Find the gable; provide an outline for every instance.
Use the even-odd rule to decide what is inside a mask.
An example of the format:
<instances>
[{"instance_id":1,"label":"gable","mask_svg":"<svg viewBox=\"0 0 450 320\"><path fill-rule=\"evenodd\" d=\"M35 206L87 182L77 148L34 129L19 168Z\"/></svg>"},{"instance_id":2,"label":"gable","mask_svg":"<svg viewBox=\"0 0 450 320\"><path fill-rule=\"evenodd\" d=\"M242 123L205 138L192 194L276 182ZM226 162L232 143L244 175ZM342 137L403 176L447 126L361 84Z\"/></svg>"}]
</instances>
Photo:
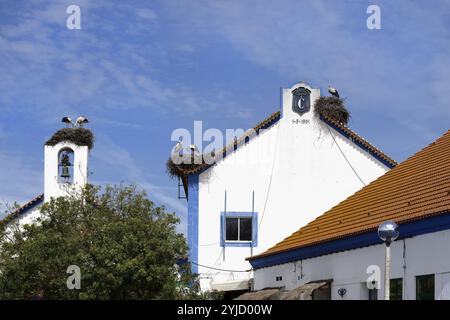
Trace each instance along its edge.
<instances>
[{"instance_id":1,"label":"gable","mask_svg":"<svg viewBox=\"0 0 450 320\"><path fill-rule=\"evenodd\" d=\"M380 162L388 168L391 169L398 164L396 161L345 125L328 118L320 117L320 120L327 125L334 129L351 143L366 152L376 160ZM235 151L244 146L248 143L252 143L254 137L250 137L247 142L248 134L244 134L237 139L236 142L230 143L221 150L222 158L218 161L226 161L226 157ZM258 137L261 130L268 129L279 122L282 117L281 111L276 111L252 128ZM196 166L192 166L187 170L184 171L184 175L181 179L186 193L187 195L187 184L188 176L202 173L214 166L217 162L210 164L200 164Z\"/></svg>"}]
</instances>

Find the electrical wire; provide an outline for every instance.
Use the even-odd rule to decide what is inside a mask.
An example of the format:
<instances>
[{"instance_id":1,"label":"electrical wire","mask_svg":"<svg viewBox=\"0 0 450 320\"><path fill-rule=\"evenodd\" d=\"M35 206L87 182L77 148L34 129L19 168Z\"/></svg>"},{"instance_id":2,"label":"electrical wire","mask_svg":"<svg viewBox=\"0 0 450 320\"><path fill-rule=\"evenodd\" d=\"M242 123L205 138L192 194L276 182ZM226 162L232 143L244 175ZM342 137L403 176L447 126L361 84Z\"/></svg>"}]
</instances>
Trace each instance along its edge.
<instances>
[{"instance_id":1,"label":"electrical wire","mask_svg":"<svg viewBox=\"0 0 450 320\"><path fill-rule=\"evenodd\" d=\"M222 255L223 251L221 251L218 256L213 265L213 267L216 267L217 263L218 265L219 260ZM210 269L209 271L204 274L207 276L212 275L212 271L214 271ZM216 274L220 273L218 272L216 273L214 274Z\"/></svg>"},{"instance_id":2,"label":"electrical wire","mask_svg":"<svg viewBox=\"0 0 450 320\"><path fill-rule=\"evenodd\" d=\"M212 246L220 244L220 242L215 242L213 243L204 244L200 244L197 246L201 247L208 246Z\"/></svg>"},{"instance_id":3,"label":"electrical wire","mask_svg":"<svg viewBox=\"0 0 450 320\"><path fill-rule=\"evenodd\" d=\"M268 187L264 204L263 210L257 231L259 232L260 228L262 224L265 213L268 200L272 182L275 164L278 146L279 138L279 133L281 125L281 121L280 123L279 121L277 129L277 133L274 151L274 155L272 163L271 173L269 181Z\"/></svg>"},{"instance_id":4,"label":"electrical wire","mask_svg":"<svg viewBox=\"0 0 450 320\"><path fill-rule=\"evenodd\" d=\"M340 147L335 138L329 126L327 125L325 126L328 128L329 132L332 137L334 142L338 148L340 152L350 167L361 182L365 187L366 185L366 184L358 174L346 156L343 151Z\"/></svg>"},{"instance_id":5,"label":"electrical wire","mask_svg":"<svg viewBox=\"0 0 450 320\"><path fill-rule=\"evenodd\" d=\"M201 267L208 268L208 269L221 271L228 272L241 272L246 273L252 271L253 271L253 269L245 270L236 270L224 269L212 267L204 265L194 262L191 261L191 263Z\"/></svg>"}]
</instances>

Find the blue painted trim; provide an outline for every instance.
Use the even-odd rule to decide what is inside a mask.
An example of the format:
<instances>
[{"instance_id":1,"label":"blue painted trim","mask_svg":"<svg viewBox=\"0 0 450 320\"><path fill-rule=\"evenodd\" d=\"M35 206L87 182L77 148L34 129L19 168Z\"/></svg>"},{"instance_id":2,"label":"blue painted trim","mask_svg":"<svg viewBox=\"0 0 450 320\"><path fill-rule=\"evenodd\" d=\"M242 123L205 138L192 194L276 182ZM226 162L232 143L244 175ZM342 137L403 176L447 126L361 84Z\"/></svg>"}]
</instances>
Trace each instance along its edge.
<instances>
[{"instance_id":1,"label":"blue painted trim","mask_svg":"<svg viewBox=\"0 0 450 320\"><path fill-rule=\"evenodd\" d=\"M189 260L191 263L192 273L197 274L198 272L198 258L199 224L199 174L196 174L188 176L188 194L189 198L188 205L188 213L187 234L189 250Z\"/></svg>"},{"instance_id":2,"label":"blue painted trim","mask_svg":"<svg viewBox=\"0 0 450 320\"><path fill-rule=\"evenodd\" d=\"M258 212L230 212L221 212L220 224L221 228L220 237L220 242L222 247L257 247L258 242L257 239L258 217ZM225 238L226 229L225 231L226 224L225 223L225 218L239 218L237 217L252 218L252 241L244 242L226 242Z\"/></svg>"},{"instance_id":3,"label":"blue painted trim","mask_svg":"<svg viewBox=\"0 0 450 320\"><path fill-rule=\"evenodd\" d=\"M384 164L386 166L391 169L395 167L395 165L387 161L374 152L366 146L364 145L360 142L351 138L349 134L337 126L321 116L320 115L320 119L339 133L343 136L350 140L353 143L359 147L363 150L367 152L373 157L377 160Z\"/></svg>"},{"instance_id":4,"label":"blue painted trim","mask_svg":"<svg viewBox=\"0 0 450 320\"><path fill-rule=\"evenodd\" d=\"M283 118L283 112L284 114L283 109L283 87L280 86L280 119Z\"/></svg>"},{"instance_id":5,"label":"blue painted trim","mask_svg":"<svg viewBox=\"0 0 450 320\"><path fill-rule=\"evenodd\" d=\"M257 269L271 266L315 257L338 252L382 243L378 236L376 230L358 235L345 238L313 246L305 247L251 260L250 261L253 268ZM400 235L399 239L402 239L416 236L450 229L450 211L437 216L423 219L408 223L400 224L398 228Z\"/></svg>"}]
</instances>

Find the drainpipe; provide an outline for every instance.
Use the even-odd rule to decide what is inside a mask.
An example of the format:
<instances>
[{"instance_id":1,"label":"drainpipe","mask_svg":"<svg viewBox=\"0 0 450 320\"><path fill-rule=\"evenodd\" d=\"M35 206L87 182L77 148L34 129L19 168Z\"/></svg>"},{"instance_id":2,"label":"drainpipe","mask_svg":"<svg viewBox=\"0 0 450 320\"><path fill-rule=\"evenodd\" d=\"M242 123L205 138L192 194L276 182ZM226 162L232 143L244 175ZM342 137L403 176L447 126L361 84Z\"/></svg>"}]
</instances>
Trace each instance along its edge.
<instances>
[{"instance_id":1,"label":"drainpipe","mask_svg":"<svg viewBox=\"0 0 450 320\"><path fill-rule=\"evenodd\" d=\"M224 262L225 260L225 251L226 233L226 223L227 205L227 192L225 189L224 200L224 219L222 228L223 228L222 234L223 238L222 240L223 246L222 250L223 254L222 253L223 259Z\"/></svg>"},{"instance_id":2,"label":"drainpipe","mask_svg":"<svg viewBox=\"0 0 450 320\"><path fill-rule=\"evenodd\" d=\"M252 196L252 224L253 226L254 216L254 191L253 189ZM250 256L253 256L253 239L254 241L253 236L254 230L252 230L252 237L251 244L250 248L251 248ZM256 232L255 235L256 237Z\"/></svg>"}]
</instances>

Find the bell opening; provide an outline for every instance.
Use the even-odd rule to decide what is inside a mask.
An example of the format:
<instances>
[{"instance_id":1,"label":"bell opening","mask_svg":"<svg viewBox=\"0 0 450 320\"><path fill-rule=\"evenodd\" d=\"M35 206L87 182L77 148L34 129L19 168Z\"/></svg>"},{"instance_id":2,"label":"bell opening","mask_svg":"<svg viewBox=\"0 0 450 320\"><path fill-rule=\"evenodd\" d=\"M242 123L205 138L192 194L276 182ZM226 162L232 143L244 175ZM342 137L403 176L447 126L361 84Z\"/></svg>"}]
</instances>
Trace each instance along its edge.
<instances>
[{"instance_id":1,"label":"bell opening","mask_svg":"<svg viewBox=\"0 0 450 320\"><path fill-rule=\"evenodd\" d=\"M59 154L58 169L58 182L61 183L73 183L73 166L74 154L73 150L72 150L68 148L61 150Z\"/></svg>"}]
</instances>

